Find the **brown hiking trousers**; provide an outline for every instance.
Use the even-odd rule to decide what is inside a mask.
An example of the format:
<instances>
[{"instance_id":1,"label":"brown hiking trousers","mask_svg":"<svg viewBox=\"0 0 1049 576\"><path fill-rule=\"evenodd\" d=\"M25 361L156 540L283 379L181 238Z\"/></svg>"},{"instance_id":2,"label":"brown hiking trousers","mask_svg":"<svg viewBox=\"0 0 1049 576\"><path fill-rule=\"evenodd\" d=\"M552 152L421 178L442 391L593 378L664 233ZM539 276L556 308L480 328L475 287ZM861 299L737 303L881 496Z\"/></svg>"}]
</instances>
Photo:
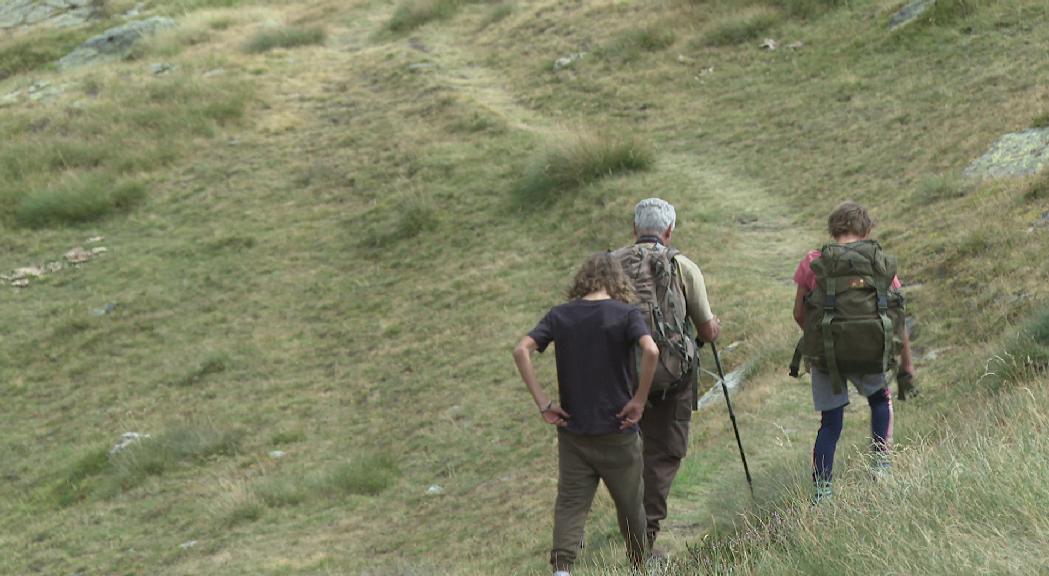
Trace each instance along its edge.
<instances>
[{"instance_id":1,"label":"brown hiking trousers","mask_svg":"<svg viewBox=\"0 0 1049 576\"><path fill-rule=\"evenodd\" d=\"M644 504L647 521L646 535L649 547L654 543L660 529L660 522L668 516L667 499L671 485L687 452L689 427L692 413L692 386L687 386L682 390L661 399L651 398L639 424L643 443L644 475Z\"/></svg>"},{"instance_id":2,"label":"brown hiking trousers","mask_svg":"<svg viewBox=\"0 0 1049 576\"><path fill-rule=\"evenodd\" d=\"M555 508L553 543L550 560L554 570L570 571L576 559L584 533L584 525L600 480L604 482L615 504L620 530L625 542L628 557L635 567L642 566L647 554L645 539L645 517L643 501L641 442L637 433L616 433L598 436L581 436L559 429L558 434L559 474L557 498Z\"/></svg>"}]
</instances>

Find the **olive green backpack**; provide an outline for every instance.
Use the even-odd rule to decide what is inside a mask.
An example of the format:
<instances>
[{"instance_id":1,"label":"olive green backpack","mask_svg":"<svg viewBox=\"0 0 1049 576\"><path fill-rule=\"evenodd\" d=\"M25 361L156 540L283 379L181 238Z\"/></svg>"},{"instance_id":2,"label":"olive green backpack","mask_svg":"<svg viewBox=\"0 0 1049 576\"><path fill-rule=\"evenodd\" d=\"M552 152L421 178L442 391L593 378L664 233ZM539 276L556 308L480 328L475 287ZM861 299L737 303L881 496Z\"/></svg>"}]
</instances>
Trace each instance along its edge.
<instances>
[{"instance_id":1,"label":"olive green backpack","mask_svg":"<svg viewBox=\"0 0 1049 576\"><path fill-rule=\"evenodd\" d=\"M816 288L805 298L805 321L802 337L795 352L790 374L797 377L801 358L806 360L807 365L830 373L835 394L844 391L844 374L875 374L895 369L902 346L905 323L905 308L903 295L891 285L898 269L895 258L885 253L875 240L864 240L847 244L826 244L821 250L821 256L810 264L817 280Z\"/></svg>"}]
</instances>

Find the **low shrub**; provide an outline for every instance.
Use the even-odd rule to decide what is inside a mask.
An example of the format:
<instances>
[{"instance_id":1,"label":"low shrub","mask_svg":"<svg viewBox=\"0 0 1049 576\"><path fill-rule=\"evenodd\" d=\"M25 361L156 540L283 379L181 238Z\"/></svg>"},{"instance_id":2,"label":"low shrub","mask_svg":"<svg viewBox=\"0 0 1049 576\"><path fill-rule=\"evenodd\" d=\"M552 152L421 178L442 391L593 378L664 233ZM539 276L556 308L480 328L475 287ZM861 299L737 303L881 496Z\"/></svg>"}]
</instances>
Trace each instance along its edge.
<instances>
[{"instance_id":1,"label":"low shrub","mask_svg":"<svg viewBox=\"0 0 1049 576\"><path fill-rule=\"evenodd\" d=\"M114 213L127 212L145 197L145 189L142 184L135 182L111 182L105 176L93 175L86 177L77 177L69 178L57 186L31 191L23 196L17 207L16 218L20 225L33 228L38 228L58 224L77 224L96 220Z\"/></svg>"},{"instance_id":2,"label":"low shrub","mask_svg":"<svg viewBox=\"0 0 1049 576\"><path fill-rule=\"evenodd\" d=\"M673 45L676 39L674 33L670 30L653 26L645 28L630 30L620 35L608 45L601 50L602 55L608 57L625 61L635 60L644 53L662 51Z\"/></svg>"},{"instance_id":3,"label":"low shrub","mask_svg":"<svg viewBox=\"0 0 1049 576\"><path fill-rule=\"evenodd\" d=\"M654 155L648 147L635 138L588 134L575 137L539 156L528 166L523 177L514 188L513 194L520 203L527 205L541 205L549 202L559 194L575 189L609 176L650 169L654 162Z\"/></svg>"},{"instance_id":4,"label":"low shrub","mask_svg":"<svg viewBox=\"0 0 1049 576\"><path fill-rule=\"evenodd\" d=\"M740 12L715 23L702 37L703 43L708 46L727 46L739 44L759 38L776 25L782 21L782 15L779 11L765 7L754 7Z\"/></svg>"},{"instance_id":5,"label":"low shrub","mask_svg":"<svg viewBox=\"0 0 1049 576\"><path fill-rule=\"evenodd\" d=\"M448 19L457 13L462 4L462 0L402 0L396 7L392 16L386 24L386 29L391 32L398 33L408 32L432 21Z\"/></svg>"},{"instance_id":6,"label":"low shrub","mask_svg":"<svg viewBox=\"0 0 1049 576\"><path fill-rule=\"evenodd\" d=\"M503 20L513 14L516 8L515 3L509 0L505 0L490 6L482 19L478 29L482 30L490 26Z\"/></svg>"},{"instance_id":7,"label":"low shrub","mask_svg":"<svg viewBox=\"0 0 1049 576\"><path fill-rule=\"evenodd\" d=\"M780 9L790 17L809 18L817 17L848 4L850 0L770 0L768 3Z\"/></svg>"},{"instance_id":8,"label":"low shrub","mask_svg":"<svg viewBox=\"0 0 1049 576\"><path fill-rule=\"evenodd\" d=\"M69 30L63 30L22 36L5 42L0 42L0 81L11 76L44 68L69 53L81 43L87 37L84 32Z\"/></svg>"},{"instance_id":9,"label":"low shrub","mask_svg":"<svg viewBox=\"0 0 1049 576\"><path fill-rule=\"evenodd\" d=\"M279 48L291 48L309 45L322 44L326 38L326 32L321 27L286 27L278 29L262 30L254 35L245 46L245 50L250 53L262 53Z\"/></svg>"},{"instance_id":10,"label":"low shrub","mask_svg":"<svg viewBox=\"0 0 1049 576\"><path fill-rule=\"evenodd\" d=\"M371 454L356 458L350 462L337 465L324 476L322 482L322 488L327 492L334 495L376 495L381 493L391 486L399 475L399 471L393 459L386 455Z\"/></svg>"}]
</instances>

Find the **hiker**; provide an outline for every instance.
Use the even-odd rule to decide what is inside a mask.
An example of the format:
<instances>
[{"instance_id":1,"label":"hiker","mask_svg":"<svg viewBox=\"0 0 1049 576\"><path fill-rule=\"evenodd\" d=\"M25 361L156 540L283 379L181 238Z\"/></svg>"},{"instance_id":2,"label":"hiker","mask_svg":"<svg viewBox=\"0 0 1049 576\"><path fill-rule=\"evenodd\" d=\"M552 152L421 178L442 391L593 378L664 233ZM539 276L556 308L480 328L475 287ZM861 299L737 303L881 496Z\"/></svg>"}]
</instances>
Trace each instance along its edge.
<instances>
[{"instance_id":1,"label":"hiker","mask_svg":"<svg viewBox=\"0 0 1049 576\"><path fill-rule=\"evenodd\" d=\"M828 217L828 231L834 242L810 252L801 260L794 275L797 290L793 310L794 318L804 333L791 367L791 374L797 377L800 360L803 356L810 370L814 408L821 413L821 423L815 442L812 461L815 504L832 497L832 471L836 446L842 430L845 405L849 404L848 381L867 399L871 412L871 470L876 478L889 474L893 420L892 396L889 389L888 372L897 367L896 356L900 357L897 377L902 399L912 389L914 370L904 318L904 305L894 258L884 253L877 242L869 238L874 223L866 208L848 200L837 206Z\"/></svg>"},{"instance_id":2,"label":"hiker","mask_svg":"<svg viewBox=\"0 0 1049 576\"><path fill-rule=\"evenodd\" d=\"M513 355L518 370L545 422L558 427L558 485L550 559L555 576L568 576L579 551L585 523L599 480L603 481L616 506L620 530L626 545L628 557L635 568L641 568L647 556L643 499L641 446L638 430L659 352L638 309L629 304L635 294L618 263L607 252L591 255L577 273L568 294L569 302L552 308L514 350ZM538 384L531 359L532 351L543 352L552 341L555 345L559 401L551 400ZM629 368L635 358L635 346L640 347L642 358L639 385L634 393Z\"/></svg>"},{"instance_id":3,"label":"hiker","mask_svg":"<svg viewBox=\"0 0 1049 576\"><path fill-rule=\"evenodd\" d=\"M687 452L691 414L698 400L698 353L694 335L704 342L713 342L720 334L720 320L711 312L702 272L695 263L670 246L676 220L676 212L672 205L658 197L640 200L635 207L633 231L635 243L612 252L633 282L645 320L660 349L660 357L646 410L640 424L643 445L646 523L647 540L651 548L659 533L661 521L668 517L667 498L672 483ZM653 557L660 558L664 553L652 547Z\"/></svg>"}]
</instances>

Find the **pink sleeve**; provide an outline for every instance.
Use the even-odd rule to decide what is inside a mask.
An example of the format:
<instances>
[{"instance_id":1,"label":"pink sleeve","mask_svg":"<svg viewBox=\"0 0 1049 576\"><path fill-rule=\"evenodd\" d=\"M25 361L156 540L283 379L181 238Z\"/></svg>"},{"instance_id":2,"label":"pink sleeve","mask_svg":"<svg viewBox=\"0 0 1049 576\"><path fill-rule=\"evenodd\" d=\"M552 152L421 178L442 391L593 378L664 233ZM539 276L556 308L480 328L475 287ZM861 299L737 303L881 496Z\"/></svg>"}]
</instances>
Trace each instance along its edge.
<instances>
[{"instance_id":1,"label":"pink sleeve","mask_svg":"<svg viewBox=\"0 0 1049 576\"><path fill-rule=\"evenodd\" d=\"M891 288L898 289L902 288L902 284L898 276L894 276L891 286Z\"/></svg>"},{"instance_id":2,"label":"pink sleeve","mask_svg":"<svg viewBox=\"0 0 1049 576\"><path fill-rule=\"evenodd\" d=\"M794 274L793 280L798 286L803 287L806 291L810 292L815 289L817 283L815 274L812 270L811 266L811 262L819 258L822 253L818 250L812 250L806 254L799 264Z\"/></svg>"}]
</instances>

